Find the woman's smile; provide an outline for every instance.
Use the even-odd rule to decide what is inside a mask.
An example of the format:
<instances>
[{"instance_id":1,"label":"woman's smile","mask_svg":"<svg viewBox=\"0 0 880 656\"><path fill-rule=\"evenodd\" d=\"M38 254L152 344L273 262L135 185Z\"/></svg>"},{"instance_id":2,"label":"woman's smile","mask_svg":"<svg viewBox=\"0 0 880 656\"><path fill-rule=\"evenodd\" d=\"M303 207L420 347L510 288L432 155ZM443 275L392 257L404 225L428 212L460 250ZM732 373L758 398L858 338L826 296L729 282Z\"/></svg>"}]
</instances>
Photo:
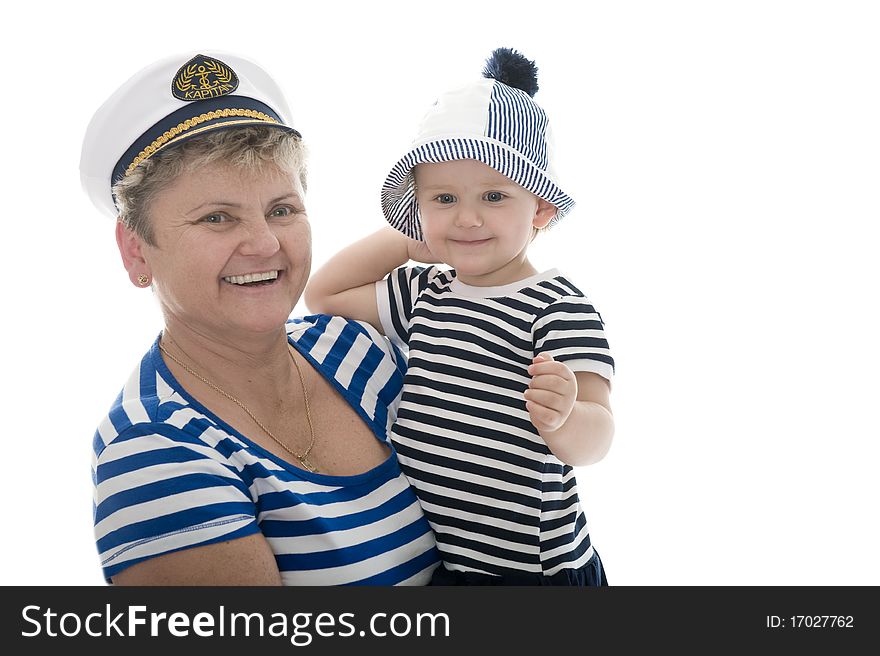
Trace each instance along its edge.
<instances>
[{"instance_id":1,"label":"woman's smile","mask_svg":"<svg viewBox=\"0 0 880 656\"><path fill-rule=\"evenodd\" d=\"M235 288L251 290L256 289L262 289L276 285L284 273L284 270L270 270L266 271L227 276L222 277L222 281Z\"/></svg>"}]
</instances>

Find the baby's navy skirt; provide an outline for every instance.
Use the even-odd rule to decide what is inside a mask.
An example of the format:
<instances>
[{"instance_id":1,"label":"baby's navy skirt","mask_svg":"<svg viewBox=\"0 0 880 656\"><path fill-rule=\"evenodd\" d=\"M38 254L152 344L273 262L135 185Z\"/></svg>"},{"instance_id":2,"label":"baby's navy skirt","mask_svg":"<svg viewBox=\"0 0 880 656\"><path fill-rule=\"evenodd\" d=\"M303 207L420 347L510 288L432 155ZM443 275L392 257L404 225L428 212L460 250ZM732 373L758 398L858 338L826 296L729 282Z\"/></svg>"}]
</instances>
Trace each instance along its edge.
<instances>
[{"instance_id":1,"label":"baby's navy skirt","mask_svg":"<svg viewBox=\"0 0 880 656\"><path fill-rule=\"evenodd\" d=\"M578 569L565 569L551 576L522 572L516 572L499 576L472 572L465 572L448 569L442 564L435 569L429 585L442 586L471 585L528 586L536 585L575 586L608 586L603 565L598 554L594 548L594 555L586 565Z\"/></svg>"}]
</instances>

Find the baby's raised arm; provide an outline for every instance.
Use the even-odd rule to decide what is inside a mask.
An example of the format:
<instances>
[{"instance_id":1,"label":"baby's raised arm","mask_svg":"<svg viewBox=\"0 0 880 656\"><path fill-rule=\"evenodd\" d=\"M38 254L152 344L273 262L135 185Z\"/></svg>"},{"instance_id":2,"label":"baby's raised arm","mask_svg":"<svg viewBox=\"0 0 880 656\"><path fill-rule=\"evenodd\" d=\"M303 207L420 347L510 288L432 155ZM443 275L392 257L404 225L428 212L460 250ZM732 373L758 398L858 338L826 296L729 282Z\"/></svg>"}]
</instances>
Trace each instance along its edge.
<instances>
[{"instance_id":1,"label":"baby's raised arm","mask_svg":"<svg viewBox=\"0 0 880 656\"><path fill-rule=\"evenodd\" d=\"M311 312L336 315L367 322L380 331L384 332L380 321L376 296L375 283L385 278L388 273L414 259L424 260L427 250L423 243L408 238L389 225L347 247L335 255L311 276L304 293L304 301Z\"/></svg>"}]
</instances>

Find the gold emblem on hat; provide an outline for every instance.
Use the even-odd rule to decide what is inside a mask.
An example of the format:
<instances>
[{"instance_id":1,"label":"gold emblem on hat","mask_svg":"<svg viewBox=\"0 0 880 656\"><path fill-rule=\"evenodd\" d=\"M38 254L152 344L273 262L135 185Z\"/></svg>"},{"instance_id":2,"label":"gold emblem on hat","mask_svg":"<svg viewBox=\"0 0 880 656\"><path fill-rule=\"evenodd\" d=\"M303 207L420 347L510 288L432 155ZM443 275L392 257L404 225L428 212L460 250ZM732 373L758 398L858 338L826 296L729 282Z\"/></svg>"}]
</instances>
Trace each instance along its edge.
<instances>
[{"instance_id":1,"label":"gold emblem on hat","mask_svg":"<svg viewBox=\"0 0 880 656\"><path fill-rule=\"evenodd\" d=\"M181 67L175 76L172 85L172 93L176 98L186 101L195 101L218 97L232 93L237 89L239 81L234 71L227 65L216 59L202 55L198 55Z\"/></svg>"}]
</instances>

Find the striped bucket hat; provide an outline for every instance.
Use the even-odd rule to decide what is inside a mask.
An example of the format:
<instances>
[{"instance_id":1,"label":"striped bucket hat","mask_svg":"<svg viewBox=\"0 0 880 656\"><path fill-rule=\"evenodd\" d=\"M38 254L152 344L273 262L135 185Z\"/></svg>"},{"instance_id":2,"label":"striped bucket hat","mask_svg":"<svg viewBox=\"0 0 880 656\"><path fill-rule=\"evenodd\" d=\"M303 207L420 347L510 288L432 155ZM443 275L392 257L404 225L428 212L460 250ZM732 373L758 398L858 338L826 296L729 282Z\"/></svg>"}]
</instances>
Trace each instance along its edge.
<instances>
[{"instance_id":1,"label":"striped bucket hat","mask_svg":"<svg viewBox=\"0 0 880 656\"><path fill-rule=\"evenodd\" d=\"M450 91L439 97L421 121L417 136L406 153L392 168L382 187L381 202L384 215L390 224L410 238L421 240L422 235L413 169L418 164L473 159L484 163L558 209L551 225L567 214L574 205L574 200L559 187L552 165L552 142L550 126L545 111L532 100L538 89L536 66L515 50L500 48L494 51L488 60L481 80Z\"/></svg>"}]
</instances>

